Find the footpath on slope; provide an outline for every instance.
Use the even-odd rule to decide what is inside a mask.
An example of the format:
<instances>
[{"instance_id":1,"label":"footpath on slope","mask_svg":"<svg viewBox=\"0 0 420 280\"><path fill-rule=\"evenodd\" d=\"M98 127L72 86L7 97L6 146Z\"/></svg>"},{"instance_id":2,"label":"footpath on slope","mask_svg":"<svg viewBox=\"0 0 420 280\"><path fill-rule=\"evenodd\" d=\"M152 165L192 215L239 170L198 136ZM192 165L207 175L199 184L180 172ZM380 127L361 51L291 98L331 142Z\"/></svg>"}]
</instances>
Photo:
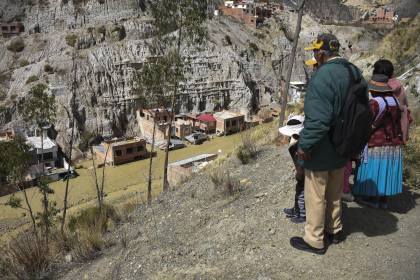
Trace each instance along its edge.
<instances>
[{"instance_id":1,"label":"footpath on slope","mask_svg":"<svg viewBox=\"0 0 420 280\"><path fill-rule=\"evenodd\" d=\"M116 245L103 252L102 256L86 264L70 264L60 279L68 280L79 279L267 279L420 279L420 208L416 206L420 198L417 192L408 191L392 200L388 211L361 207L355 203L345 203L343 217L347 239L343 244L331 245L324 257L294 250L289 244L289 237L303 235L303 224L292 224L282 213L282 208L292 206L294 191L293 167L285 147L268 146L261 151L255 161L247 165L231 160L229 166L232 176L242 179L242 191L232 196L226 195L219 189L215 189L208 175L204 173L197 175L178 189L162 195L149 207L142 205L131 215L131 222L120 226L112 235ZM119 243L122 237L128 241L126 248Z\"/></svg>"}]
</instances>

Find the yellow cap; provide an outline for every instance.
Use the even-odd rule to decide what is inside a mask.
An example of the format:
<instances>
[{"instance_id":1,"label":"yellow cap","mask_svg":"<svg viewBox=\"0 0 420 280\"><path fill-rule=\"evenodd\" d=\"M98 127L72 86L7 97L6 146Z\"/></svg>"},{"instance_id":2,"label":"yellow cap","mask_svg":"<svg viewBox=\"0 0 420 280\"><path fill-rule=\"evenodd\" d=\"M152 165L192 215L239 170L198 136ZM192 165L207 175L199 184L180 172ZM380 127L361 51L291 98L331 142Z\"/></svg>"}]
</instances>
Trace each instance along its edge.
<instances>
[{"instance_id":1,"label":"yellow cap","mask_svg":"<svg viewBox=\"0 0 420 280\"><path fill-rule=\"evenodd\" d=\"M313 66L317 64L318 63L315 58L311 58L311 59L305 61L305 65L309 66Z\"/></svg>"},{"instance_id":2,"label":"yellow cap","mask_svg":"<svg viewBox=\"0 0 420 280\"><path fill-rule=\"evenodd\" d=\"M316 50L320 50L322 47L324 43L322 40L316 40L312 42L311 45L303 49L306 51Z\"/></svg>"}]
</instances>

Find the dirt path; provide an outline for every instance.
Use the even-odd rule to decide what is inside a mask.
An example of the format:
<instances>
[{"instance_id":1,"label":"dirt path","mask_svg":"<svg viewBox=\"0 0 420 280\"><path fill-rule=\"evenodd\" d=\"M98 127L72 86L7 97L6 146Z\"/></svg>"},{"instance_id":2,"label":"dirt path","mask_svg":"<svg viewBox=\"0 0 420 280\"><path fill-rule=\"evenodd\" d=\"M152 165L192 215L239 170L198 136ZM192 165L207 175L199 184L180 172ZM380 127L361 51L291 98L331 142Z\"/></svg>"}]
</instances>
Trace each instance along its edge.
<instances>
[{"instance_id":1,"label":"dirt path","mask_svg":"<svg viewBox=\"0 0 420 280\"><path fill-rule=\"evenodd\" d=\"M293 189L292 167L286 150L268 146L255 162L244 166L232 163L233 174L243 180L244 190L234 196L225 196L219 190L215 190L207 176L197 176L178 190L162 196L149 208L140 207L131 217L131 223L121 226L111 237L117 243L92 263L81 265L71 263L61 279L256 279L420 279L420 208L416 204L420 198L418 193L408 192L392 200L388 211L363 208L354 203L345 204L343 218L348 236L344 243L331 246L323 257L295 251L289 244L289 237L303 234L303 225L292 224L281 213L281 208L292 205ZM121 244L123 238L129 240L126 249Z\"/></svg>"}]
</instances>

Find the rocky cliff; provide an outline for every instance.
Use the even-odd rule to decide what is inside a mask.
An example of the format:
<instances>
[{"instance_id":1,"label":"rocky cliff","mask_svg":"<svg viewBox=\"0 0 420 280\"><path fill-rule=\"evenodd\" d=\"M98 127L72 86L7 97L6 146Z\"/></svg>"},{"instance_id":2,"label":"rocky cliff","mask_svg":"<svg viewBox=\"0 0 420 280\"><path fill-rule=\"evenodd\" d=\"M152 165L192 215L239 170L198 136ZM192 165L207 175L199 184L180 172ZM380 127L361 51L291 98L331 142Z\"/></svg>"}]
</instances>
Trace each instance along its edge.
<instances>
[{"instance_id":1,"label":"rocky cliff","mask_svg":"<svg viewBox=\"0 0 420 280\"><path fill-rule=\"evenodd\" d=\"M45 82L58 101L58 118L55 127L58 132L58 141L64 147L68 141L70 118L68 114L72 98L71 85L75 84L76 109L74 113L77 121L76 139L90 133L121 135L130 135L139 133L135 118L136 97L133 93L136 72L141 68L148 54L152 33L151 19L148 14L147 0L62 0L58 1L40 0L0 0L0 22L22 21L25 30L20 36L11 38L0 38L0 125L17 125L20 119L15 105L35 83ZM209 111L222 108L236 108L247 114L255 111L262 104L267 104L278 98L280 79L290 61L289 54L292 45L281 29L282 24L288 30L294 30L295 14L292 7L288 7L280 17L267 20L263 27L257 30L249 28L231 18L219 16L207 22L209 36L204 48L197 50L193 48L184 49L183 54L189 74L176 108L181 112L194 112ZM321 25L313 17L317 10L313 11L304 17L300 50L320 32L333 32L338 34L344 47L351 41L355 50L364 51L369 49L377 36L376 32L354 27ZM311 55L299 51L293 73L292 80L304 80L306 75L302 62ZM346 55L351 56L350 50L344 48Z\"/></svg>"}]
</instances>

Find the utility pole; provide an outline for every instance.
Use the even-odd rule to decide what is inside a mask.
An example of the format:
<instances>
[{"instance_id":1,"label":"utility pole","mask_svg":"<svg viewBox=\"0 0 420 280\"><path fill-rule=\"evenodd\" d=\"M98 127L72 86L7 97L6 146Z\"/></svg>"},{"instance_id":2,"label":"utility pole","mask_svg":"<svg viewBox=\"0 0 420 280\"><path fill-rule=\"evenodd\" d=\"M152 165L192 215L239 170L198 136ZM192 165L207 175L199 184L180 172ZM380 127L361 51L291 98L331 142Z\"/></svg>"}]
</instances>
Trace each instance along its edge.
<instances>
[{"instance_id":1,"label":"utility pole","mask_svg":"<svg viewBox=\"0 0 420 280\"><path fill-rule=\"evenodd\" d=\"M286 83L284 91L282 92L281 101L281 112L279 118L279 127L283 126L284 121L285 119L288 95L289 90L290 86L290 82L294 64L299 37L301 29L301 24L304 11L305 0L301 0L298 6L298 17L295 31L294 35L292 51L291 52L290 61L287 73L286 79Z\"/></svg>"}]
</instances>

